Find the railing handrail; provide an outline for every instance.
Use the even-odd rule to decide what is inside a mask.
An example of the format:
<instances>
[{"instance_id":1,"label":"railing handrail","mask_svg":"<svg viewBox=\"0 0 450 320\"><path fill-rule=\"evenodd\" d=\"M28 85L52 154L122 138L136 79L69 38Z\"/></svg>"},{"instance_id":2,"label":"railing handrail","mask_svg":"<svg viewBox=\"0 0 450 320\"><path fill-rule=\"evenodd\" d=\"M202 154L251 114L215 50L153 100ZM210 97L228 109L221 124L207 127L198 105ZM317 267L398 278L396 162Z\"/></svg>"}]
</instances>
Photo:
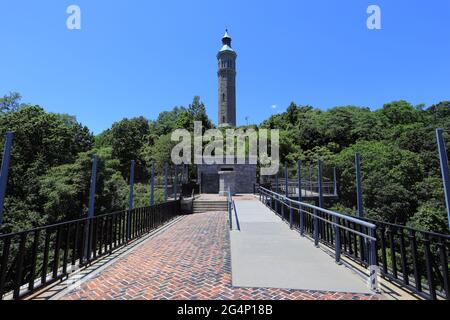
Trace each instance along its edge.
<instances>
[{"instance_id":1,"label":"railing handrail","mask_svg":"<svg viewBox=\"0 0 450 320\"><path fill-rule=\"evenodd\" d=\"M78 268L88 266L102 257L111 254L121 247L127 246L130 242L140 238L167 223L180 214L180 200L175 200L152 206L131 209L44 226L16 233L11 233L0 236L0 244L2 248L2 256L0 262L0 300L5 298L20 299L67 276Z\"/></svg>"},{"instance_id":2,"label":"railing handrail","mask_svg":"<svg viewBox=\"0 0 450 320\"><path fill-rule=\"evenodd\" d=\"M412 231L418 233L427 234L433 237L444 238L450 240L450 234L443 234L435 232L423 230L411 227L404 225L387 222L384 222L379 220L363 217L365 218L357 218L363 220L368 221L375 224L381 224L405 230Z\"/></svg>"},{"instance_id":3,"label":"railing handrail","mask_svg":"<svg viewBox=\"0 0 450 320\"><path fill-rule=\"evenodd\" d=\"M66 221L38 227L21 231L4 234L0 234L0 239L14 236L18 236L27 233L31 233L48 229L57 228L69 224L90 220L98 219L104 217L112 216L117 214L127 212L131 210L125 209L123 210L117 211L110 213L98 215L91 217L87 217ZM140 210L162 206L162 205L172 203L178 200L171 200L166 202L153 205L153 206L134 208L130 211Z\"/></svg>"},{"instance_id":4,"label":"railing handrail","mask_svg":"<svg viewBox=\"0 0 450 320\"><path fill-rule=\"evenodd\" d=\"M300 202L296 200L291 199L285 196L267 189L263 187L260 187L260 189L267 193L274 195L280 198L289 201L292 205L292 203L315 210L317 210L331 215L335 217L349 221L354 223L371 229L375 229L376 225L375 224L358 219L349 215L343 214L329 210L313 205L304 202Z\"/></svg>"},{"instance_id":5,"label":"railing handrail","mask_svg":"<svg viewBox=\"0 0 450 320\"><path fill-rule=\"evenodd\" d=\"M308 180L302 180L302 185L304 184L308 185L312 184L315 185L320 184L315 180L310 181ZM289 179L288 182L290 184L294 185L298 185L298 181L293 179ZM330 185L334 185L334 182L332 181L323 181L322 184ZM279 179L278 182L278 184L283 185L285 185L285 180ZM275 180L271 180L268 182L275 184Z\"/></svg>"}]
</instances>

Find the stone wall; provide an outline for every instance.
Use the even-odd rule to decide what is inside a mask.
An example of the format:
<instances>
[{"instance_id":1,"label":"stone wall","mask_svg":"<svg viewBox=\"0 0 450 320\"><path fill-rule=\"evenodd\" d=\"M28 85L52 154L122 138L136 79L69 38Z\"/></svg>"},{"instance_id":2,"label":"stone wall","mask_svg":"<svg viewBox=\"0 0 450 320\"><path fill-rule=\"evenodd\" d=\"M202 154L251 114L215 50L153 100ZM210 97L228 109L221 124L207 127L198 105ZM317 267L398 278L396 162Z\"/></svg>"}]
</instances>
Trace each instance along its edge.
<instances>
[{"instance_id":1,"label":"stone wall","mask_svg":"<svg viewBox=\"0 0 450 320\"><path fill-rule=\"evenodd\" d=\"M219 193L219 171L234 170L235 193L253 193L253 188L256 181L256 165L250 164L236 164L230 165L226 164L220 165L215 164L211 165L204 164L202 165L198 165L198 176L201 186L201 193L210 193L214 194Z\"/></svg>"}]
</instances>

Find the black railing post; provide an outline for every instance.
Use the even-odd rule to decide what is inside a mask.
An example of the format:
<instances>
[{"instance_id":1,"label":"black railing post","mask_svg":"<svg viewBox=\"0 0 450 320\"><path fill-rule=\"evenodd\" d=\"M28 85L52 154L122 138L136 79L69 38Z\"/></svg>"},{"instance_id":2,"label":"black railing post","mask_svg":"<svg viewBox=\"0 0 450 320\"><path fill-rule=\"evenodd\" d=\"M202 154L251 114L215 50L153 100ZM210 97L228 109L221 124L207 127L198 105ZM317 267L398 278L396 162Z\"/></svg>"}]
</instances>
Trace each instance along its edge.
<instances>
[{"instance_id":1,"label":"black railing post","mask_svg":"<svg viewBox=\"0 0 450 320\"><path fill-rule=\"evenodd\" d=\"M364 210L363 206L362 189L361 181L360 162L360 153L356 153L355 156L355 161L356 181L356 185L357 207L357 214L359 218L364 218ZM365 239L361 236L360 237L360 245L361 243L360 251L361 257L364 261L368 261L367 252L367 243Z\"/></svg>"},{"instance_id":2,"label":"black railing post","mask_svg":"<svg viewBox=\"0 0 450 320\"><path fill-rule=\"evenodd\" d=\"M335 242L335 261L337 264L341 264L341 248L340 229L340 219L337 217L333 217L334 224Z\"/></svg>"},{"instance_id":3,"label":"black railing post","mask_svg":"<svg viewBox=\"0 0 450 320\"><path fill-rule=\"evenodd\" d=\"M304 236L304 223L303 219L304 219L302 207L301 203L299 206L299 224L300 232L301 236Z\"/></svg>"},{"instance_id":4,"label":"black railing post","mask_svg":"<svg viewBox=\"0 0 450 320\"><path fill-rule=\"evenodd\" d=\"M289 163L285 162L285 196L288 197L289 197L289 186L288 175L289 177L288 170L288 164Z\"/></svg>"},{"instance_id":5,"label":"black railing post","mask_svg":"<svg viewBox=\"0 0 450 320\"><path fill-rule=\"evenodd\" d=\"M318 160L318 180L319 206L320 208L324 208L324 201L323 190L322 171L322 161L320 160Z\"/></svg>"},{"instance_id":6,"label":"black railing post","mask_svg":"<svg viewBox=\"0 0 450 320\"><path fill-rule=\"evenodd\" d=\"M437 137L439 153L440 158L441 172L443 180L443 184L447 211L449 227L450 225L450 176L448 164L448 159L446 151L445 143L443 135L443 129L437 129L436 133Z\"/></svg>"},{"instance_id":7,"label":"black railing post","mask_svg":"<svg viewBox=\"0 0 450 320\"><path fill-rule=\"evenodd\" d=\"M289 203L289 214L290 224L290 228L293 229L293 211L292 206L293 206L291 201L289 200L291 199L287 199L287 203Z\"/></svg>"},{"instance_id":8,"label":"black railing post","mask_svg":"<svg viewBox=\"0 0 450 320\"><path fill-rule=\"evenodd\" d=\"M333 183L334 181L333 185L334 191L333 193L336 198L338 194L337 189L337 180L336 167L333 167Z\"/></svg>"},{"instance_id":9,"label":"black railing post","mask_svg":"<svg viewBox=\"0 0 450 320\"><path fill-rule=\"evenodd\" d=\"M7 185L9 165L10 163L10 158L13 140L13 133L8 131L6 134L6 137L4 149L0 174L0 228L1 228L3 221L4 200L5 198Z\"/></svg>"},{"instance_id":10,"label":"black railing post","mask_svg":"<svg viewBox=\"0 0 450 320\"><path fill-rule=\"evenodd\" d=\"M278 194L279 192L279 176L278 178L279 172L277 172L275 182L275 193ZM275 211L278 215L279 214L278 207L278 202L276 198L275 201Z\"/></svg>"},{"instance_id":11,"label":"black railing post","mask_svg":"<svg viewBox=\"0 0 450 320\"><path fill-rule=\"evenodd\" d=\"M97 169L97 164L98 160L97 155L93 154L93 158L91 176L90 187L90 191L88 211L88 218L86 222L84 230L85 238L84 244L85 246L83 249L85 254L83 256L84 260L88 262L89 256L88 258L89 250L89 246L91 242L92 235L90 225L91 220L95 215L95 195L96 191Z\"/></svg>"},{"instance_id":12,"label":"black railing post","mask_svg":"<svg viewBox=\"0 0 450 320\"><path fill-rule=\"evenodd\" d=\"M314 219L313 217L314 231L314 243L316 247L319 247L319 231L318 226L317 211L318 210L314 209L313 210Z\"/></svg>"},{"instance_id":13,"label":"black railing post","mask_svg":"<svg viewBox=\"0 0 450 320\"><path fill-rule=\"evenodd\" d=\"M356 152L355 157L356 178L356 183L357 203L357 211L358 217L362 218L364 217L364 213L362 195L361 179L360 168L360 154Z\"/></svg>"},{"instance_id":14,"label":"black railing post","mask_svg":"<svg viewBox=\"0 0 450 320\"><path fill-rule=\"evenodd\" d=\"M318 194L319 198L318 203L320 208L324 208L323 186L322 181L322 161L320 160L318 160L318 172L317 170L318 179L317 184L318 182ZM318 232L317 232L319 235L319 230L323 229L322 228L322 221L318 221L318 219L319 218L315 217L315 226L317 225ZM320 214L321 216L323 215L321 214ZM322 233L321 230L320 233Z\"/></svg>"},{"instance_id":15,"label":"black railing post","mask_svg":"<svg viewBox=\"0 0 450 320\"><path fill-rule=\"evenodd\" d=\"M177 189L178 185L177 187L178 181L178 176L177 178L178 172L177 165L175 165L174 168L174 182L173 180L174 188L173 187L174 195L174 200L177 201L177 195L178 191Z\"/></svg>"},{"instance_id":16,"label":"black railing post","mask_svg":"<svg viewBox=\"0 0 450 320\"><path fill-rule=\"evenodd\" d=\"M167 182L168 176L168 162L164 163L164 201L167 202L168 200L168 180Z\"/></svg>"},{"instance_id":17,"label":"black railing post","mask_svg":"<svg viewBox=\"0 0 450 320\"><path fill-rule=\"evenodd\" d=\"M228 195L227 199L228 205L229 224L230 230L232 230L232 209L231 190L229 186L228 191Z\"/></svg>"},{"instance_id":18,"label":"black railing post","mask_svg":"<svg viewBox=\"0 0 450 320\"><path fill-rule=\"evenodd\" d=\"M94 154L93 156L92 169L90 185L90 195L89 199L88 216L91 219L94 215L95 198L96 188L97 166L97 164L98 158L97 160L97 155Z\"/></svg>"},{"instance_id":19,"label":"black railing post","mask_svg":"<svg viewBox=\"0 0 450 320\"><path fill-rule=\"evenodd\" d=\"M370 246L370 253L368 257L369 261L369 270L370 288L373 292L377 292L378 290L378 273L377 260L376 239L376 233L375 229L371 228L368 229L368 235L372 238L369 240Z\"/></svg>"},{"instance_id":20,"label":"black railing post","mask_svg":"<svg viewBox=\"0 0 450 320\"><path fill-rule=\"evenodd\" d=\"M133 195L134 189L134 180L135 162L133 159L131 162L130 172L130 176L129 183L130 181L129 198L129 205L128 216L127 231L127 235L128 239L126 240L131 240L132 228L132 216L134 200L133 198L134 194Z\"/></svg>"},{"instance_id":21,"label":"black railing post","mask_svg":"<svg viewBox=\"0 0 450 320\"><path fill-rule=\"evenodd\" d=\"M154 204L154 198L155 180L154 182L155 176L155 165L154 160L152 160L151 173L151 183L150 189L151 187L150 194L150 205L153 206Z\"/></svg>"},{"instance_id":22,"label":"black railing post","mask_svg":"<svg viewBox=\"0 0 450 320\"><path fill-rule=\"evenodd\" d=\"M298 160L297 167L298 172L297 173L297 179L298 193L299 191L298 197L298 201L301 202L302 200L302 187L301 170L301 160Z\"/></svg>"}]
</instances>

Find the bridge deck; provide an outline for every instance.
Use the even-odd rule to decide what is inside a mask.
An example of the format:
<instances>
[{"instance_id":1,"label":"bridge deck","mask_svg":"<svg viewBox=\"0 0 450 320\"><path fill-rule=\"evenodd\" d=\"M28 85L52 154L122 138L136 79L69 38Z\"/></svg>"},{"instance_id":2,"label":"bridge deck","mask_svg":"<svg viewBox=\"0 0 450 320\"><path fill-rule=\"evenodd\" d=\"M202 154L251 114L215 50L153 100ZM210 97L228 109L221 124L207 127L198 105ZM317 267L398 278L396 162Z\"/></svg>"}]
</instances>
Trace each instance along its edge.
<instances>
[{"instance_id":1,"label":"bridge deck","mask_svg":"<svg viewBox=\"0 0 450 320\"><path fill-rule=\"evenodd\" d=\"M179 221L157 233L129 252L115 259L110 265L100 268L98 272L89 276L75 287L69 287L47 298L56 299L141 299L163 300L168 299L215 299L222 300L235 299L239 300L260 299L377 299L381 297L368 294L341 293L306 290L298 290L274 288L237 288L232 285L230 235L228 230L227 213L223 212L212 212L181 217ZM334 264L330 258L326 263ZM284 272L282 267L278 272Z\"/></svg>"},{"instance_id":2,"label":"bridge deck","mask_svg":"<svg viewBox=\"0 0 450 320\"><path fill-rule=\"evenodd\" d=\"M232 273L233 286L242 287L267 287L345 292L371 293L363 278L344 266L340 266L335 263L333 258L323 251L313 246L313 242L300 236L297 232L290 230L289 226L260 202L255 200L235 202L240 224L241 231L231 231Z\"/></svg>"}]
</instances>

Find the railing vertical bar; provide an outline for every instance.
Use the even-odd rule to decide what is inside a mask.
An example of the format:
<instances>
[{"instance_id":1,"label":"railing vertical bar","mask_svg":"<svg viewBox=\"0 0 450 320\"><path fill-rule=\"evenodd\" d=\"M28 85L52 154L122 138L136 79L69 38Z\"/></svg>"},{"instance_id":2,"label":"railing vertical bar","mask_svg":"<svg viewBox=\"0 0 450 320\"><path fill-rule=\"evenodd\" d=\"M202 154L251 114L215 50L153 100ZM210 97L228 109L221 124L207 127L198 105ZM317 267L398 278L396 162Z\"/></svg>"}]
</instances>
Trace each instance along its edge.
<instances>
[{"instance_id":1,"label":"railing vertical bar","mask_svg":"<svg viewBox=\"0 0 450 320\"><path fill-rule=\"evenodd\" d=\"M67 272L68 256L69 252L70 234L70 230L71 224L67 224L66 229L66 235L64 247L63 262L63 268L62 272L64 276L65 274L66 276Z\"/></svg>"},{"instance_id":2,"label":"railing vertical bar","mask_svg":"<svg viewBox=\"0 0 450 320\"><path fill-rule=\"evenodd\" d=\"M436 300L436 294L434 280L432 269L432 263L430 249L430 242L429 237L427 233L423 233L423 238L425 254L426 266L428 282L429 291L430 295L433 300Z\"/></svg>"},{"instance_id":3,"label":"railing vertical bar","mask_svg":"<svg viewBox=\"0 0 450 320\"><path fill-rule=\"evenodd\" d=\"M353 237L354 251L355 258L358 258L358 251L359 253L358 247L358 243L357 238L358 240L356 233L353 233L352 236ZM353 225L352 223L354 229L357 230L357 228L354 222Z\"/></svg>"},{"instance_id":4,"label":"railing vertical bar","mask_svg":"<svg viewBox=\"0 0 450 320\"><path fill-rule=\"evenodd\" d=\"M422 290L422 286L421 277L420 266L418 261L418 257L417 244L415 231L411 230L410 231L410 242L412 255L413 267L413 271L415 280L416 290L419 292L423 291Z\"/></svg>"},{"instance_id":5,"label":"railing vertical bar","mask_svg":"<svg viewBox=\"0 0 450 320\"><path fill-rule=\"evenodd\" d=\"M91 248L90 248L92 252L93 258L94 259L98 258L97 257L97 253L98 229L99 218L98 217L94 217L91 221L90 226L91 224L92 230L92 234L93 236ZM89 256L88 260L89 262L91 258L91 252L89 252Z\"/></svg>"},{"instance_id":6,"label":"railing vertical bar","mask_svg":"<svg viewBox=\"0 0 450 320\"><path fill-rule=\"evenodd\" d=\"M383 268L383 274L388 274L387 256L386 247L386 234L385 236L386 230L384 226L381 226L381 231L380 229L381 235L380 233L381 241L382 260Z\"/></svg>"},{"instance_id":7,"label":"railing vertical bar","mask_svg":"<svg viewBox=\"0 0 450 320\"><path fill-rule=\"evenodd\" d=\"M440 259L442 271L443 281L443 287L446 297L447 300L450 300L449 279L448 259L447 258L446 245L444 241L445 240L440 239L438 245L439 245Z\"/></svg>"},{"instance_id":8,"label":"railing vertical bar","mask_svg":"<svg viewBox=\"0 0 450 320\"><path fill-rule=\"evenodd\" d=\"M319 245L319 236L318 223L318 219L316 218L317 214L317 210L315 209L313 210L314 214L313 222L314 224L314 236L315 246L318 247Z\"/></svg>"},{"instance_id":9,"label":"railing vertical bar","mask_svg":"<svg viewBox=\"0 0 450 320\"><path fill-rule=\"evenodd\" d=\"M50 247L50 235L51 229L47 229L46 232L45 240L44 249L43 263L41 273L41 284L45 284L47 281L48 260L48 258Z\"/></svg>"},{"instance_id":10,"label":"railing vertical bar","mask_svg":"<svg viewBox=\"0 0 450 320\"><path fill-rule=\"evenodd\" d=\"M115 216L114 214L113 225L113 247L115 248L117 247L118 231L118 214L116 214Z\"/></svg>"},{"instance_id":11,"label":"railing vertical bar","mask_svg":"<svg viewBox=\"0 0 450 320\"><path fill-rule=\"evenodd\" d=\"M342 242L344 253L348 252L347 246L348 244L347 234L348 234L351 232L344 229L342 230L343 244ZM343 223L344 226L348 228L348 221L344 220Z\"/></svg>"},{"instance_id":12,"label":"railing vertical bar","mask_svg":"<svg viewBox=\"0 0 450 320\"><path fill-rule=\"evenodd\" d=\"M336 263L340 264L341 262L341 251L340 232L340 220L337 216L336 218L335 216L334 221L336 225L334 226L335 240L335 259Z\"/></svg>"},{"instance_id":13,"label":"railing vertical bar","mask_svg":"<svg viewBox=\"0 0 450 320\"><path fill-rule=\"evenodd\" d=\"M113 246L114 240L113 242L114 232L114 217L116 216L110 216L108 220L109 220L109 254L111 254L113 250Z\"/></svg>"},{"instance_id":14,"label":"railing vertical bar","mask_svg":"<svg viewBox=\"0 0 450 320\"><path fill-rule=\"evenodd\" d=\"M300 225L300 233L303 237L304 235L304 217L301 203L299 206L299 215L300 223L299 221Z\"/></svg>"},{"instance_id":15,"label":"railing vertical bar","mask_svg":"<svg viewBox=\"0 0 450 320\"><path fill-rule=\"evenodd\" d=\"M103 252L103 248L104 230L104 223L105 219L103 217L99 217L97 220L99 225L98 228L99 235L98 236L98 247L99 247L98 251L98 255L101 256Z\"/></svg>"},{"instance_id":16,"label":"railing vertical bar","mask_svg":"<svg viewBox=\"0 0 450 320\"><path fill-rule=\"evenodd\" d=\"M16 263L16 275L14 285L13 298L16 299L19 297L20 293L20 289L22 284L23 264L23 260L25 251L25 247L27 235L27 233L22 233L20 237L20 241L18 254Z\"/></svg>"},{"instance_id":17,"label":"railing vertical bar","mask_svg":"<svg viewBox=\"0 0 450 320\"><path fill-rule=\"evenodd\" d=\"M56 279L58 275L59 259L60 248L61 242L61 227L58 227L57 229L56 236L56 240L54 252L53 267L53 279Z\"/></svg>"},{"instance_id":18,"label":"railing vertical bar","mask_svg":"<svg viewBox=\"0 0 450 320\"><path fill-rule=\"evenodd\" d=\"M394 228L393 226L388 230L389 236L390 246L390 250L392 265L392 269L393 275L395 279L398 279L397 268L397 264L395 251L395 247L394 236L396 232L395 226Z\"/></svg>"},{"instance_id":19,"label":"railing vertical bar","mask_svg":"<svg viewBox=\"0 0 450 320\"><path fill-rule=\"evenodd\" d=\"M39 240L40 230L36 230L34 233L33 245L32 249L31 268L29 277L29 281L28 290L31 291L34 289L35 276L36 272L37 254L39 244Z\"/></svg>"},{"instance_id":20,"label":"railing vertical bar","mask_svg":"<svg viewBox=\"0 0 450 320\"><path fill-rule=\"evenodd\" d=\"M11 239L11 237L7 237L3 242L2 257L0 268L0 300L4 299L3 298L4 291L6 280L7 271L7 267L10 249Z\"/></svg>"},{"instance_id":21,"label":"railing vertical bar","mask_svg":"<svg viewBox=\"0 0 450 320\"><path fill-rule=\"evenodd\" d=\"M405 246L404 231L401 227L397 230L399 231L400 239L400 246L401 264L403 279L403 281L405 285L409 285L409 277L407 268L407 264Z\"/></svg>"},{"instance_id":22,"label":"railing vertical bar","mask_svg":"<svg viewBox=\"0 0 450 320\"><path fill-rule=\"evenodd\" d=\"M84 220L80 225L81 241L81 245L78 250L79 250L79 265L82 266L89 260L90 244L90 219L88 220ZM74 244L75 247L79 244L75 243ZM74 261L72 265L75 265Z\"/></svg>"},{"instance_id":23,"label":"railing vertical bar","mask_svg":"<svg viewBox=\"0 0 450 320\"><path fill-rule=\"evenodd\" d=\"M72 266L75 266L76 262L78 246L78 242L79 238L78 237L80 230L80 223L78 220L76 223L74 238L72 245L72 260L71 262Z\"/></svg>"}]
</instances>

